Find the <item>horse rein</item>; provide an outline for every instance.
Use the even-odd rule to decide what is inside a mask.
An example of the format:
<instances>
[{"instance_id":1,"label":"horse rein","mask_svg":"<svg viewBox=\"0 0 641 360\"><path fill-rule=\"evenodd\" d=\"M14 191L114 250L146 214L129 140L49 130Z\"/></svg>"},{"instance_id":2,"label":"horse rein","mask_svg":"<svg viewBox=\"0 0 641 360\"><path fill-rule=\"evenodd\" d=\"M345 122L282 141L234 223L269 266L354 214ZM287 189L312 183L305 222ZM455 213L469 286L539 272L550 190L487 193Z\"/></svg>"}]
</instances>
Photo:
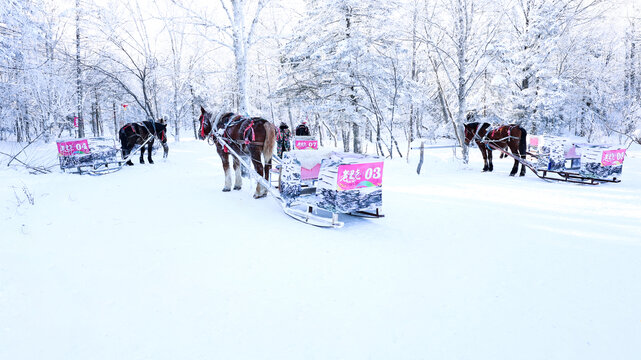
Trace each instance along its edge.
<instances>
[{"instance_id":1,"label":"horse rein","mask_svg":"<svg viewBox=\"0 0 641 360\"><path fill-rule=\"evenodd\" d=\"M166 143L165 136L165 130L161 131L161 136L158 136L155 125L153 127L153 133L149 131L149 128L143 123L143 127L144 125L147 130L147 131L160 141L162 143ZM155 124L155 120L153 123Z\"/></svg>"},{"instance_id":2,"label":"horse rein","mask_svg":"<svg viewBox=\"0 0 641 360\"><path fill-rule=\"evenodd\" d=\"M509 129L508 132L508 136L500 139L491 139L487 138L487 136L490 132L491 124L488 128L485 134L484 134L482 138L479 134L480 130L481 130L482 124L478 124L477 127L476 131L473 135L472 139L470 139L470 143L473 140L485 144L494 143L504 141L511 139L518 139L518 137L510 135L510 131ZM468 131L467 127L465 130L467 136ZM513 127L514 126L510 126L510 130ZM501 127L497 128L500 129ZM496 131L497 129L493 130Z\"/></svg>"},{"instance_id":3,"label":"horse rein","mask_svg":"<svg viewBox=\"0 0 641 360\"><path fill-rule=\"evenodd\" d=\"M209 120L211 128L208 134L204 134L204 125L205 119L203 113L200 118L201 126L201 136L207 139L208 144L213 145L217 143L215 137L221 136L228 141L238 145L264 145L264 142L256 142L255 139L254 120L250 118L241 117L235 120L234 117L230 118L225 124L223 128L217 129L220 118L218 115L214 124ZM227 129L234 123L239 123L246 120L250 120L250 124L243 131L244 138L249 130L252 137L252 142L246 139L243 141L231 139L233 138L227 133ZM219 131L214 131L215 128Z\"/></svg>"}]
</instances>

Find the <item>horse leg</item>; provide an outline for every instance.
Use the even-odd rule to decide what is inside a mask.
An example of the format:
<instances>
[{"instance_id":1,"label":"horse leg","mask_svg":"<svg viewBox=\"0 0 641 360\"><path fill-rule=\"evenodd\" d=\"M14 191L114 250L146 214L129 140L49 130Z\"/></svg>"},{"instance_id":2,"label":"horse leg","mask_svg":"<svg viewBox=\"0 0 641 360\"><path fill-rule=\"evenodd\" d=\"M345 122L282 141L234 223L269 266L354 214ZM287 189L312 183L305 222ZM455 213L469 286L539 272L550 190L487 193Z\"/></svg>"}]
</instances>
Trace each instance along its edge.
<instances>
[{"instance_id":1,"label":"horse leg","mask_svg":"<svg viewBox=\"0 0 641 360\"><path fill-rule=\"evenodd\" d=\"M131 155L131 153L133 150L135 146L135 140L133 141L129 140L127 144L126 150L126 156L125 158ZM129 166L133 166L134 164L131 160L130 158L126 163Z\"/></svg>"},{"instance_id":2,"label":"horse leg","mask_svg":"<svg viewBox=\"0 0 641 360\"><path fill-rule=\"evenodd\" d=\"M127 148L127 144L121 144L122 159L125 160L130 153L131 149ZM131 166L133 164L130 159L126 163L126 164Z\"/></svg>"},{"instance_id":3,"label":"horse leg","mask_svg":"<svg viewBox=\"0 0 641 360\"><path fill-rule=\"evenodd\" d=\"M515 158L513 167L510 173L510 176L515 176L518 170L519 161L517 159L519 156L519 152L517 147L512 144L509 144L510 149Z\"/></svg>"},{"instance_id":4,"label":"horse leg","mask_svg":"<svg viewBox=\"0 0 641 360\"><path fill-rule=\"evenodd\" d=\"M264 161L265 161L264 170L264 176L265 180L269 183L270 181L270 177L272 165L271 155L263 153Z\"/></svg>"},{"instance_id":5,"label":"horse leg","mask_svg":"<svg viewBox=\"0 0 641 360\"><path fill-rule=\"evenodd\" d=\"M229 154L227 153L222 153L224 154L220 154L225 175L225 183L224 188L221 190L228 193L231 189L231 171L229 161Z\"/></svg>"},{"instance_id":6,"label":"horse leg","mask_svg":"<svg viewBox=\"0 0 641 360\"><path fill-rule=\"evenodd\" d=\"M233 157L233 169L235 173L235 184L233 189L236 190L241 190L242 186L242 173L240 167L240 161L235 157Z\"/></svg>"},{"instance_id":7,"label":"horse leg","mask_svg":"<svg viewBox=\"0 0 641 360\"><path fill-rule=\"evenodd\" d=\"M487 155L488 161L488 171L491 172L493 171L493 165L492 161L493 155L492 157L492 152L491 147L490 149L489 146L486 149L488 156Z\"/></svg>"},{"instance_id":8,"label":"horse leg","mask_svg":"<svg viewBox=\"0 0 641 360\"><path fill-rule=\"evenodd\" d=\"M251 161L256 171L260 177L264 177L264 170L263 165L261 159L261 151L255 146L250 146ZM253 197L256 199L264 197L267 193L267 189L266 189L257 181L256 191Z\"/></svg>"},{"instance_id":9,"label":"horse leg","mask_svg":"<svg viewBox=\"0 0 641 360\"><path fill-rule=\"evenodd\" d=\"M140 158L139 160L140 164L145 164L144 160L145 146L141 146L140 153Z\"/></svg>"},{"instance_id":10,"label":"horse leg","mask_svg":"<svg viewBox=\"0 0 641 360\"><path fill-rule=\"evenodd\" d=\"M263 177L269 185L270 181L271 172L272 164L272 160L273 150L268 150L270 149L263 148L262 154L263 152L264 166L264 173ZM264 195L267 195L268 191L265 187L264 191Z\"/></svg>"},{"instance_id":11,"label":"horse leg","mask_svg":"<svg viewBox=\"0 0 641 360\"><path fill-rule=\"evenodd\" d=\"M480 143L477 142L477 145L482 154L484 162L484 166L482 171L485 172L489 170L489 166L488 165L486 149L484 144Z\"/></svg>"},{"instance_id":12,"label":"horse leg","mask_svg":"<svg viewBox=\"0 0 641 360\"><path fill-rule=\"evenodd\" d=\"M521 169L519 176L525 176L526 170L525 162L527 151L527 143L526 139L527 133L525 129L521 128L520 127L521 135L519 139L519 143L518 148L521 158L523 161Z\"/></svg>"},{"instance_id":13,"label":"horse leg","mask_svg":"<svg viewBox=\"0 0 641 360\"><path fill-rule=\"evenodd\" d=\"M154 163L152 159L152 150L154 141L153 139L148 143L147 147L148 151L148 161L150 164L154 164Z\"/></svg>"}]
</instances>

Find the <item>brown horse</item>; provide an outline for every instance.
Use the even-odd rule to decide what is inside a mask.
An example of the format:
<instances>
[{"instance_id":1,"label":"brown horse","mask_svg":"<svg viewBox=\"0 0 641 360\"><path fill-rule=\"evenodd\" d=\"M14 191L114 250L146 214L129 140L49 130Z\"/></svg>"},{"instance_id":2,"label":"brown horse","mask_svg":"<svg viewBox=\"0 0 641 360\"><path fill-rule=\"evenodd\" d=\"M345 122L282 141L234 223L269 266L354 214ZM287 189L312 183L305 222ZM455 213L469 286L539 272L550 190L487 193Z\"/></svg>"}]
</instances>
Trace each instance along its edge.
<instances>
[{"instance_id":1,"label":"brown horse","mask_svg":"<svg viewBox=\"0 0 641 360\"><path fill-rule=\"evenodd\" d=\"M493 128L487 123L472 122L464 125L465 129L465 144L469 145L472 140L474 140L482 153L484 161L484 166L483 171L493 171L492 156L492 150L509 148L515 158L513 167L509 176L513 176L517 173L519 162L517 158L525 159L527 146L526 139L527 131L521 127L515 124L505 125ZM519 176L525 176L526 168L523 163L521 169Z\"/></svg>"},{"instance_id":2,"label":"brown horse","mask_svg":"<svg viewBox=\"0 0 641 360\"><path fill-rule=\"evenodd\" d=\"M229 160L230 153L227 145L239 156L249 155L257 173L268 181L271 168L271 160L276 141L276 127L267 120L257 117L248 118L232 113L225 113L212 119L212 114L201 107L200 126L199 135L201 139L213 140L222 163L225 174L225 183L223 191L231 191L232 175ZM242 186L242 180L240 168L240 161L232 155L235 177L234 190L240 190ZM260 198L267 195L267 189L258 182L253 198Z\"/></svg>"},{"instance_id":3,"label":"brown horse","mask_svg":"<svg viewBox=\"0 0 641 360\"><path fill-rule=\"evenodd\" d=\"M159 122L145 121L138 123L129 123L123 126L119 131L119 137L121 144L122 158L126 159L133 150L135 145L146 145L142 147L140 155L140 163L144 164L145 147L148 153L148 162L153 165L152 154L153 143L155 138L159 139L164 150L163 158L167 157L169 149L167 145L167 139L166 132L167 126L164 120L160 118ZM132 160L128 160L126 165L133 165Z\"/></svg>"}]
</instances>

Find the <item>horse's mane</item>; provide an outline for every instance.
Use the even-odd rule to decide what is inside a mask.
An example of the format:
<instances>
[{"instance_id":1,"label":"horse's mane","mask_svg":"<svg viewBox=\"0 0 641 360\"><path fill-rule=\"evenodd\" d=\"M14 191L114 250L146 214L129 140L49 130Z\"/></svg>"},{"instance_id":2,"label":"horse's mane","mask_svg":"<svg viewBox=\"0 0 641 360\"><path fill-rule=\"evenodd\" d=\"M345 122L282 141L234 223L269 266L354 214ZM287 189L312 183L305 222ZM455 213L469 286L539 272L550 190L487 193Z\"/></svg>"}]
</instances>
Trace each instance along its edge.
<instances>
[{"instance_id":1,"label":"horse's mane","mask_svg":"<svg viewBox=\"0 0 641 360\"><path fill-rule=\"evenodd\" d=\"M212 127L212 131L218 128L218 124L219 122L222 118L234 114L231 112L225 112L221 110L220 110L215 117L215 121L211 122Z\"/></svg>"},{"instance_id":2,"label":"horse's mane","mask_svg":"<svg viewBox=\"0 0 641 360\"><path fill-rule=\"evenodd\" d=\"M487 122L479 123L481 122L469 122L471 123L466 123L465 126L476 128L477 128L480 126L482 130L485 126L486 128L491 126L491 124Z\"/></svg>"},{"instance_id":3,"label":"horse's mane","mask_svg":"<svg viewBox=\"0 0 641 360\"><path fill-rule=\"evenodd\" d=\"M471 123L466 123L465 126L470 128L477 129L486 129L490 127L491 125L490 123L484 122L483 123L477 122L469 122Z\"/></svg>"}]
</instances>

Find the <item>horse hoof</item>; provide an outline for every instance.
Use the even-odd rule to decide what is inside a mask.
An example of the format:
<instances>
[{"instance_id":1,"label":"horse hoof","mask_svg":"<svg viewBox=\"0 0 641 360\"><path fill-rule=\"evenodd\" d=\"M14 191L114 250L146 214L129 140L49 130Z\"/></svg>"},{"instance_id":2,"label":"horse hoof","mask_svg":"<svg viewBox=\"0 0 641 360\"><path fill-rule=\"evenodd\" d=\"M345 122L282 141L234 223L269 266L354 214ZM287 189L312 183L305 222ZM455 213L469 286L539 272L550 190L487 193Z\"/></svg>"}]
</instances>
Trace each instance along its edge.
<instances>
[{"instance_id":1,"label":"horse hoof","mask_svg":"<svg viewBox=\"0 0 641 360\"><path fill-rule=\"evenodd\" d=\"M510 176L515 176L515 173L510 173Z\"/></svg>"},{"instance_id":2,"label":"horse hoof","mask_svg":"<svg viewBox=\"0 0 641 360\"><path fill-rule=\"evenodd\" d=\"M236 186L232 189L235 190L241 190L241 186Z\"/></svg>"},{"instance_id":3,"label":"horse hoof","mask_svg":"<svg viewBox=\"0 0 641 360\"><path fill-rule=\"evenodd\" d=\"M145 162L144 161L140 161L140 164L145 164Z\"/></svg>"},{"instance_id":4,"label":"horse hoof","mask_svg":"<svg viewBox=\"0 0 641 360\"><path fill-rule=\"evenodd\" d=\"M150 160L149 163L150 164L154 164L154 162Z\"/></svg>"},{"instance_id":5,"label":"horse hoof","mask_svg":"<svg viewBox=\"0 0 641 360\"><path fill-rule=\"evenodd\" d=\"M518 175L521 177L525 176L525 173L522 173Z\"/></svg>"},{"instance_id":6,"label":"horse hoof","mask_svg":"<svg viewBox=\"0 0 641 360\"><path fill-rule=\"evenodd\" d=\"M223 188L222 191L225 192L229 192L232 191L228 188Z\"/></svg>"},{"instance_id":7,"label":"horse hoof","mask_svg":"<svg viewBox=\"0 0 641 360\"><path fill-rule=\"evenodd\" d=\"M253 195L254 199L257 199L265 197L268 194L264 193L266 194L255 194Z\"/></svg>"},{"instance_id":8,"label":"horse hoof","mask_svg":"<svg viewBox=\"0 0 641 360\"><path fill-rule=\"evenodd\" d=\"M129 166L133 166L134 164L131 162L130 162L125 163Z\"/></svg>"}]
</instances>

